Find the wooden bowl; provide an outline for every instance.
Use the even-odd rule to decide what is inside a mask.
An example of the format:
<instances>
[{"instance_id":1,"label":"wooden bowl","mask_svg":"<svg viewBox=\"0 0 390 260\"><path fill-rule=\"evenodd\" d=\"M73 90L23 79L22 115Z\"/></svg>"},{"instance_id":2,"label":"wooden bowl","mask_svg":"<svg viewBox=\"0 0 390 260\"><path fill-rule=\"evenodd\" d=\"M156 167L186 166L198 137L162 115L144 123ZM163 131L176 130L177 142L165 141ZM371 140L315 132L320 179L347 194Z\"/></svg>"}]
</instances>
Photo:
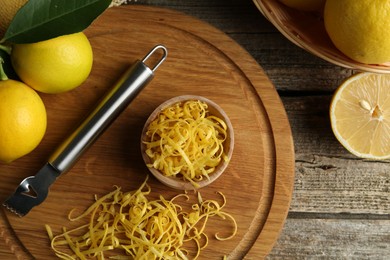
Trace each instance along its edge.
<instances>
[{"instance_id":1,"label":"wooden bowl","mask_svg":"<svg viewBox=\"0 0 390 260\"><path fill-rule=\"evenodd\" d=\"M226 113L214 102L202 96L189 95L185 95L172 98L159 105L151 114L144 125L141 137L141 151L143 159L146 164L152 163L151 159L145 154L146 146L143 142L150 123L156 118L163 109L179 102L190 100L199 100L208 104L209 114L216 116L224 120L227 126L227 138L223 144L225 153L228 158L227 161L221 159L221 163L216 167L215 171L210 174L208 179L206 178L201 181L197 181L198 186L196 188L190 181L186 181L181 178L177 177L166 176L156 169L148 167L151 173L162 183L172 188L183 190L195 190L206 186L210 184L220 177L227 167L232 155L234 146L234 134L232 125Z\"/></svg>"},{"instance_id":2,"label":"wooden bowl","mask_svg":"<svg viewBox=\"0 0 390 260\"><path fill-rule=\"evenodd\" d=\"M298 46L315 55L329 62L342 67L364 71L380 73L390 73L390 62L379 64L366 64L360 63L349 58L338 50L334 45L326 32L322 17L322 13L306 12L296 10L286 6L277 0L253 0L260 11L285 37Z\"/></svg>"}]
</instances>

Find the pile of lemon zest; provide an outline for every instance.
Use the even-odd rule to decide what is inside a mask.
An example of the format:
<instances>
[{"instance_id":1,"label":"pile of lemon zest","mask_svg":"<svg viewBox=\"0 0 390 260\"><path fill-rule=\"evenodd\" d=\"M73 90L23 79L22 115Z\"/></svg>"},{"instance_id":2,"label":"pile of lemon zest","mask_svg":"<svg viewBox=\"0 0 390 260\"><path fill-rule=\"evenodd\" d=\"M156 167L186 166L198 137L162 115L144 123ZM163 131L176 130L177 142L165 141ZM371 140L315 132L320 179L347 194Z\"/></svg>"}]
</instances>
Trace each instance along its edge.
<instances>
[{"instance_id":1,"label":"pile of lemon zest","mask_svg":"<svg viewBox=\"0 0 390 260\"><path fill-rule=\"evenodd\" d=\"M228 157L224 152L223 144L227 138L227 125L222 119L209 114L208 105L204 102L197 100L192 100L181 103L177 103L162 110L154 121L152 121L148 127L146 134L146 139L142 141L146 146L146 154L151 158L152 162L146 166L159 170L166 176L179 176L197 186L197 182L209 177L210 174L214 172L216 167L220 164L221 160L227 161Z\"/></svg>"},{"instance_id":2,"label":"pile of lemon zest","mask_svg":"<svg viewBox=\"0 0 390 260\"><path fill-rule=\"evenodd\" d=\"M96 196L95 199L95 203L93 204L86 210L80 215L76 217L72 218L72 214L76 209L71 210L69 214L68 215L68 219L71 221L75 221L85 217L85 216L89 215L92 211L96 209L96 207L102 204L102 202L108 198L112 197L115 194L120 191L120 189L119 187L115 187L117 188L113 191L107 194L99 199L98 200Z\"/></svg>"},{"instance_id":3,"label":"pile of lemon zest","mask_svg":"<svg viewBox=\"0 0 390 260\"><path fill-rule=\"evenodd\" d=\"M92 258L103 259L109 251L123 249L123 255L109 256L113 259L188 259L191 254L191 259L197 259L202 251L209 243L209 238L205 232L209 218L216 216L226 219L230 219L234 224L234 232L228 238L221 238L216 234L216 239L221 240L231 239L237 232L237 224L233 217L222 210L226 203L226 197L221 193L223 200L222 206L216 200L204 200L198 191L197 196L198 202L191 205L191 210L187 213L178 202L179 198L189 201L190 197L187 193L179 194L168 200L161 196L155 200L150 200L147 196L152 191L146 179L139 189L131 192L122 192L118 186L115 190L100 198L95 195L95 202L78 216L73 217L73 209L68 216L70 221L79 221L84 220L89 222L71 230L64 228L61 234L54 236L50 226L46 225L46 229L51 242L51 246L57 256L62 259L88 259ZM189 242L195 243L196 249L190 252L184 245ZM68 247L70 250L65 249L64 246Z\"/></svg>"}]
</instances>

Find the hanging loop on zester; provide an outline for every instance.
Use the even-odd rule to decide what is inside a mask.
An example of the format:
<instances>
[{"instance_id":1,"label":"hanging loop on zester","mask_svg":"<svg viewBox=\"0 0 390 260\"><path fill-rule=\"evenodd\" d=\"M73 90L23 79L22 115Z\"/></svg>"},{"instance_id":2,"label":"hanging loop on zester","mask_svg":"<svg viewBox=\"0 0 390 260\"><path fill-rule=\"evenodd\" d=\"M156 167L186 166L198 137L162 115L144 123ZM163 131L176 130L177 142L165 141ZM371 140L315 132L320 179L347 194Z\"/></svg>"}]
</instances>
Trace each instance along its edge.
<instances>
[{"instance_id":1,"label":"hanging loop on zester","mask_svg":"<svg viewBox=\"0 0 390 260\"><path fill-rule=\"evenodd\" d=\"M162 57L157 62L151 69L153 72L159 67L166 58L168 52L165 46L161 45L156 45L142 60L143 64L144 63L153 55L157 52L157 51L162 50Z\"/></svg>"}]
</instances>

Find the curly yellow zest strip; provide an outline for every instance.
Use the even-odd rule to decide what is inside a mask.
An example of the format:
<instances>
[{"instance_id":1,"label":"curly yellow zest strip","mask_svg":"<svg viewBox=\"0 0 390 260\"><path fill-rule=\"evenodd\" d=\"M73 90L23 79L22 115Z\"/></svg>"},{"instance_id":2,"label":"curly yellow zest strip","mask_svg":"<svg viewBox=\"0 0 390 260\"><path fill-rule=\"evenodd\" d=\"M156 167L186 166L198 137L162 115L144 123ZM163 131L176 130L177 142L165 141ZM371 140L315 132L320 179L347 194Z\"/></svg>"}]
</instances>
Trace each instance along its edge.
<instances>
[{"instance_id":1,"label":"curly yellow zest strip","mask_svg":"<svg viewBox=\"0 0 390 260\"><path fill-rule=\"evenodd\" d=\"M206 231L208 219L218 215L223 220L228 219L234 224L233 233L226 238L222 238L215 234L216 240L224 240L232 238L237 232L237 224L234 218L222 210L226 204L226 197L221 193L217 193L223 197L222 205L214 200L205 200L197 193L197 203L192 204L189 211L185 211L178 201L182 197L188 204L189 194L180 194L167 201L162 195L154 201L147 198L151 191L146 179L139 189L131 192L122 192L120 187L100 198L95 195L95 202L78 216L73 217L74 209L69 213L68 217L70 221L84 222L79 226L71 230L64 228L61 234L54 236L50 227L46 225L46 229L51 242L51 247L59 258L68 260L97 258L102 259L109 255L109 259L125 259L124 257L135 259L194 259L198 258L202 250L207 247L209 240ZM195 244L196 250L189 250L185 245L190 242ZM122 249L122 254L112 255L120 251Z\"/></svg>"}]
</instances>

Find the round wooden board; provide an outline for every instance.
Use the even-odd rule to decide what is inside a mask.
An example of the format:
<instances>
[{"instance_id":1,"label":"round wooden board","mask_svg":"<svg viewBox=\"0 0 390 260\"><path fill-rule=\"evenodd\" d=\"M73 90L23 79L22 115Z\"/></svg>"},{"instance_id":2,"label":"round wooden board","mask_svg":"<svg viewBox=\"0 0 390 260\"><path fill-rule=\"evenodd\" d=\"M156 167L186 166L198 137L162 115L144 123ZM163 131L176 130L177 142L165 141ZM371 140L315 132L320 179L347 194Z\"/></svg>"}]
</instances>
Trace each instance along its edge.
<instances>
[{"instance_id":1,"label":"round wooden board","mask_svg":"<svg viewBox=\"0 0 390 260\"><path fill-rule=\"evenodd\" d=\"M53 95L42 95L48 111L48 129L44 139L35 151L9 165L0 164L0 200L6 200L23 178L35 174L56 147L77 125L94 105L115 82L124 70L136 60L141 58L157 44L164 44L169 51L167 59L158 69L153 80L114 123L82 157L75 166L52 185L48 198L24 217L20 218L4 209L0 210L0 235L18 258L52 259L54 255L50 248L44 225L49 224L57 234L63 226L70 227L75 225L67 220L67 213L75 207L83 209L93 202L93 194L102 195L112 191L114 185L120 185L124 191L135 190L144 181L148 173L140 154L139 140L143 125L148 116L159 104L172 97L186 94L203 96L219 104L231 119L235 134L235 148L232 159L225 173L216 181L200 191L203 198L220 200L216 192L223 192L227 199L226 211L234 216L238 224L238 233L233 239L221 242L212 238L214 233L220 231L225 234L231 233L231 223L220 220L211 221L206 231L210 237L209 245L201 254L201 259L219 259L226 254L232 259L240 259L245 256L251 259L258 259L268 254L276 241L286 219L292 195L294 179L294 151L290 126L282 103L274 87L255 60L240 46L220 31L205 23L175 11L143 6L126 6L108 9L86 32L93 47L95 60L93 70L87 81L80 87L68 93ZM169 198L181 192L164 186L150 175L149 182L153 196L162 195Z\"/></svg>"}]
</instances>

